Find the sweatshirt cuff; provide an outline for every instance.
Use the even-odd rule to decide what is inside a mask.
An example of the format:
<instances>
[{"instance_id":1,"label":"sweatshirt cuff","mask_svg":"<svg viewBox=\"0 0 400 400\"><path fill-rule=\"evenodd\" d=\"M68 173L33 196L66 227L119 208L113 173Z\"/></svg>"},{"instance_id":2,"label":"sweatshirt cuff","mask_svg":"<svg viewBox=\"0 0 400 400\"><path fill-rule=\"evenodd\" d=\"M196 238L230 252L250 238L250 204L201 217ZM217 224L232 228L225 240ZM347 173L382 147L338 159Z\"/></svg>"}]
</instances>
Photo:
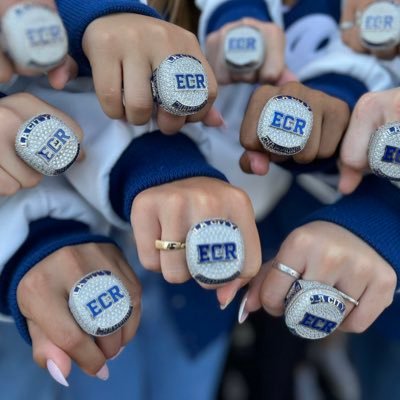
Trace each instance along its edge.
<instances>
[{"instance_id":1,"label":"sweatshirt cuff","mask_svg":"<svg viewBox=\"0 0 400 400\"><path fill-rule=\"evenodd\" d=\"M333 73L328 73L303 81L303 84L313 89L318 90L332 96L340 99L347 103L350 109L352 110L360 97L364 94L368 92L368 89L364 83L350 76Z\"/></svg>"},{"instance_id":2,"label":"sweatshirt cuff","mask_svg":"<svg viewBox=\"0 0 400 400\"><path fill-rule=\"evenodd\" d=\"M161 18L159 14L152 8L144 4L137 0L85 0L81 1L73 0L56 0L59 13L63 21L68 34L70 53L79 66L80 75L91 76L91 71L90 64L83 51L82 46L82 41L84 33L88 25L93 21L104 16L119 13L134 13L157 18Z\"/></svg>"},{"instance_id":3,"label":"sweatshirt cuff","mask_svg":"<svg viewBox=\"0 0 400 400\"><path fill-rule=\"evenodd\" d=\"M146 134L132 141L112 170L110 176L110 201L115 212L125 221L130 222L131 207L134 199L140 192L152 187L183 179L203 176L227 181L226 177L220 172L208 164L194 142L188 137L181 133L171 136L165 135L158 131Z\"/></svg>"},{"instance_id":4,"label":"sweatshirt cuff","mask_svg":"<svg viewBox=\"0 0 400 400\"><path fill-rule=\"evenodd\" d=\"M398 277L398 286L400 282L399 276L400 272L400 253L398 250L398 244L400 220L400 190L389 182L372 175L366 177L356 191L350 195L344 197L335 204L323 208L312 214L306 219L305 223L321 220L334 223L345 228L363 240L391 265Z\"/></svg>"},{"instance_id":5,"label":"sweatshirt cuff","mask_svg":"<svg viewBox=\"0 0 400 400\"><path fill-rule=\"evenodd\" d=\"M271 18L266 4L264 0L249 0L245 1L241 0L229 0L217 7L210 18L207 25L206 32L207 35L220 29L220 28L228 23L234 22L246 17L254 18L260 21L270 22Z\"/></svg>"},{"instance_id":6,"label":"sweatshirt cuff","mask_svg":"<svg viewBox=\"0 0 400 400\"><path fill-rule=\"evenodd\" d=\"M11 315L22 338L30 345L31 341L26 321L19 308L17 300L17 290L19 283L29 270L49 255L64 247L88 243L111 243L116 244L112 240L104 236L92 234L86 224L71 220L62 220L50 218L44 218L31 223L29 227L29 234L26 240L15 254L7 263L0 277L0 312L7 315Z\"/></svg>"}]
</instances>

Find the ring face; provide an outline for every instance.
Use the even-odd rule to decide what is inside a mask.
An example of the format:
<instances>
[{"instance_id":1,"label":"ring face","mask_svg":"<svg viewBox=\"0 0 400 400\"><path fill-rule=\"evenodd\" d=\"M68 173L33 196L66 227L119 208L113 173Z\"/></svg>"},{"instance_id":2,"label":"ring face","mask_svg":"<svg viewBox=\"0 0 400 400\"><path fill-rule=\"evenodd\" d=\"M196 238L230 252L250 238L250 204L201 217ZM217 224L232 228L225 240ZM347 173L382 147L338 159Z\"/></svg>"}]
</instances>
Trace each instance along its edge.
<instances>
[{"instance_id":1,"label":"ring face","mask_svg":"<svg viewBox=\"0 0 400 400\"><path fill-rule=\"evenodd\" d=\"M400 12L397 5L388 1L379 1L369 5L362 14L360 20L360 35L364 46L373 50L380 49L388 49L393 47L400 43Z\"/></svg>"},{"instance_id":2,"label":"ring face","mask_svg":"<svg viewBox=\"0 0 400 400\"><path fill-rule=\"evenodd\" d=\"M111 334L121 328L129 318L133 311L130 295L125 287L117 276L106 270L100 270L91 273L85 276L73 286L70 292L69 299L69 308L76 321L85 332L93 336L106 336Z\"/></svg>"},{"instance_id":3,"label":"ring face","mask_svg":"<svg viewBox=\"0 0 400 400\"><path fill-rule=\"evenodd\" d=\"M37 116L23 124L17 134L15 146L17 154L30 166L39 172L45 175L52 176L60 174L69 168L75 161L79 153L80 145L78 139L71 129L63 122L59 119L49 114L43 114Z\"/></svg>"},{"instance_id":4,"label":"ring face","mask_svg":"<svg viewBox=\"0 0 400 400\"><path fill-rule=\"evenodd\" d=\"M26 68L31 68L45 72L57 66L64 58L67 54L68 50L68 41L67 34L61 19L57 13L46 6L29 4L21 4L10 8L6 13L2 19L2 28L3 40L7 51L16 64Z\"/></svg>"},{"instance_id":5,"label":"ring face","mask_svg":"<svg viewBox=\"0 0 400 400\"><path fill-rule=\"evenodd\" d=\"M208 80L207 75L200 61L193 56L181 54L177 54L169 57L163 61L153 73L151 83L154 100L167 111L172 114L180 116L185 116L197 113L207 104L208 98Z\"/></svg>"},{"instance_id":6,"label":"ring face","mask_svg":"<svg viewBox=\"0 0 400 400\"><path fill-rule=\"evenodd\" d=\"M346 308L344 300L338 291L333 287L314 281L297 280L292 285L285 299L285 320L286 324L292 333L301 337L308 339L320 339L329 335L339 326L343 319Z\"/></svg>"},{"instance_id":7,"label":"ring face","mask_svg":"<svg viewBox=\"0 0 400 400\"><path fill-rule=\"evenodd\" d=\"M371 137L368 150L368 159L370 167L373 173L383 178L395 181L400 181L400 122L393 122L385 125L379 128Z\"/></svg>"},{"instance_id":8,"label":"ring face","mask_svg":"<svg viewBox=\"0 0 400 400\"><path fill-rule=\"evenodd\" d=\"M306 103L301 100L291 96L275 96L270 99L263 108L258 124L257 131L258 138L265 149L273 153L281 155L292 155L301 151L305 146L311 134L313 123L313 114L311 109Z\"/></svg>"},{"instance_id":9,"label":"ring face","mask_svg":"<svg viewBox=\"0 0 400 400\"><path fill-rule=\"evenodd\" d=\"M229 30L226 35L224 45L224 55L227 66L237 72L248 72L256 70L261 66L264 60L264 41L262 36L258 29L250 26L243 25L243 26L236 27Z\"/></svg>"},{"instance_id":10,"label":"ring face","mask_svg":"<svg viewBox=\"0 0 400 400\"><path fill-rule=\"evenodd\" d=\"M192 276L198 281L205 284L222 284L233 280L239 276L243 268L244 260L244 245L242 236L239 229L235 224L228 220L220 219L211 219L202 221L195 225L189 230L186 241L186 257L189 270Z\"/></svg>"}]
</instances>

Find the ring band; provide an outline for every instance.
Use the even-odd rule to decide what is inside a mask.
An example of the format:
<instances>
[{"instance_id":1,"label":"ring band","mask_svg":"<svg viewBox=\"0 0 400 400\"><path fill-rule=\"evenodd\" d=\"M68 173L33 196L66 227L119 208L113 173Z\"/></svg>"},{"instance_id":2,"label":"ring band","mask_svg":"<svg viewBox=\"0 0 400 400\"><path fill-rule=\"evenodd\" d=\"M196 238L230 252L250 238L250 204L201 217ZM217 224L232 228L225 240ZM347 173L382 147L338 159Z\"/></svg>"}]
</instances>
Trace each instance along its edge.
<instances>
[{"instance_id":1,"label":"ring band","mask_svg":"<svg viewBox=\"0 0 400 400\"><path fill-rule=\"evenodd\" d=\"M336 288L335 288L340 294L343 298L344 299L348 301L354 305L357 306L359 305L359 301L356 300L350 296L345 293L341 291Z\"/></svg>"},{"instance_id":2,"label":"ring band","mask_svg":"<svg viewBox=\"0 0 400 400\"><path fill-rule=\"evenodd\" d=\"M181 250L186 248L186 243L177 241L155 240L155 246L157 250Z\"/></svg>"},{"instance_id":3,"label":"ring band","mask_svg":"<svg viewBox=\"0 0 400 400\"><path fill-rule=\"evenodd\" d=\"M273 264L273 268L275 268L280 271L292 277L297 280L300 279L301 275L300 273L293 269L281 263L274 261Z\"/></svg>"},{"instance_id":4,"label":"ring band","mask_svg":"<svg viewBox=\"0 0 400 400\"><path fill-rule=\"evenodd\" d=\"M339 27L341 31L345 31L353 28L355 25L354 21L344 21L340 23Z\"/></svg>"}]
</instances>

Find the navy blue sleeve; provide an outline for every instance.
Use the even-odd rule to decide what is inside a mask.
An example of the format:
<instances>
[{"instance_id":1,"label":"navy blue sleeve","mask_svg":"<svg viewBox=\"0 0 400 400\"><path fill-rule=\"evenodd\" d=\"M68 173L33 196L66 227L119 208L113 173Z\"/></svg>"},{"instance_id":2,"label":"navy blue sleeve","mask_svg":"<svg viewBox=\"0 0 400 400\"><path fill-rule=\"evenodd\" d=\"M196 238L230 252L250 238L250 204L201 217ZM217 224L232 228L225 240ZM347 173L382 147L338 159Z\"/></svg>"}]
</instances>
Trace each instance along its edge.
<instances>
[{"instance_id":1,"label":"navy blue sleeve","mask_svg":"<svg viewBox=\"0 0 400 400\"><path fill-rule=\"evenodd\" d=\"M58 250L64 247L87 243L115 243L109 238L91 233L88 226L80 222L68 220L62 220L50 218L45 218L31 223L29 227L29 234L26 240L15 254L7 263L0 276L0 312L7 315L11 315L14 319L18 330L22 337L27 343L31 344L31 340L29 334L25 317L22 315L17 302L17 288L20 282L27 272L46 257ZM53 266L56 268L60 266Z\"/></svg>"},{"instance_id":2,"label":"navy blue sleeve","mask_svg":"<svg viewBox=\"0 0 400 400\"><path fill-rule=\"evenodd\" d=\"M226 177L208 164L194 142L188 137L181 133L171 136L164 135L159 130L144 135L132 141L130 145L122 155L112 170L110 176L110 201L115 212L126 221L130 221L131 206L135 196L146 189L181 179L203 176L227 181Z\"/></svg>"},{"instance_id":3,"label":"navy blue sleeve","mask_svg":"<svg viewBox=\"0 0 400 400\"><path fill-rule=\"evenodd\" d=\"M343 227L359 237L369 245L389 263L395 271L397 276L397 289L400 285L400 254L399 250L400 230L400 190L389 182L374 176L367 176L353 194L344 197L335 204L321 209L308 217L305 222L320 220L334 223ZM387 337L400 339L400 330L394 328L398 326L400 307L400 295L396 293L392 305L384 311L372 327Z\"/></svg>"},{"instance_id":4,"label":"navy blue sleeve","mask_svg":"<svg viewBox=\"0 0 400 400\"><path fill-rule=\"evenodd\" d=\"M259 21L270 22L271 20L267 6L264 0L228 0L215 9L209 20L206 29L206 33L207 35L219 29L226 24L239 20L245 17L250 17L259 20Z\"/></svg>"},{"instance_id":5,"label":"navy blue sleeve","mask_svg":"<svg viewBox=\"0 0 400 400\"><path fill-rule=\"evenodd\" d=\"M368 92L368 89L363 82L355 78L345 75L333 73L327 73L302 82L305 86L318 90L332 96L340 99L347 103L350 109L352 110L360 97L364 94Z\"/></svg>"},{"instance_id":6,"label":"navy blue sleeve","mask_svg":"<svg viewBox=\"0 0 400 400\"><path fill-rule=\"evenodd\" d=\"M159 14L152 8L142 3L138 0L56 0L57 6L61 17L68 33L70 52L71 55L79 65L81 75L91 75L90 65L82 49L82 41L84 33L88 25L93 21L104 16L117 13L135 13L156 18L160 18Z\"/></svg>"}]
</instances>

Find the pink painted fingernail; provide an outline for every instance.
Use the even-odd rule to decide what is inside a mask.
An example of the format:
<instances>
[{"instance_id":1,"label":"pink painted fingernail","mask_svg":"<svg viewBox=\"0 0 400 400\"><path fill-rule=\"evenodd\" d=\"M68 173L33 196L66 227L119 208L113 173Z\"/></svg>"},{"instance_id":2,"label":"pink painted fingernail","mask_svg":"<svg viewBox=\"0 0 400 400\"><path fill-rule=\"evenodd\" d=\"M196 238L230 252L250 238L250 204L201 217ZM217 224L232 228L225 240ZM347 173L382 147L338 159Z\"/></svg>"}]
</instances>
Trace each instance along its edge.
<instances>
[{"instance_id":1,"label":"pink painted fingernail","mask_svg":"<svg viewBox=\"0 0 400 400\"><path fill-rule=\"evenodd\" d=\"M125 347L126 346L122 346L116 355L111 358L110 360L112 361L119 357L120 354L124 351Z\"/></svg>"},{"instance_id":2,"label":"pink painted fingernail","mask_svg":"<svg viewBox=\"0 0 400 400\"><path fill-rule=\"evenodd\" d=\"M103 364L105 365L96 373L96 376L100 379L104 381L108 380L109 376L109 370L107 364Z\"/></svg>"},{"instance_id":3,"label":"pink painted fingernail","mask_svg":"<svg viewBox=\"0 0 400 400\"><path fill-rule=\"evenodd\" d=\"M248 295L247 292L241 302L238 314L238 320L239 324L240 324L244 323L247 318L249 314L246 310L245 312L245 307L248 299Z\"/></svg>"},{"instance_id":4,"label":"pink painted fingernail","mask_svg":"<svg viewBox=\"0 0 400 400\"><path fill-rule=\"evenodd\" d=\"M53 360L49 359L46 362L47 369L52 378L57 382L62 385L66 387L70 387L67 381L61 371Z\"/></svg>"}]
</instances>

